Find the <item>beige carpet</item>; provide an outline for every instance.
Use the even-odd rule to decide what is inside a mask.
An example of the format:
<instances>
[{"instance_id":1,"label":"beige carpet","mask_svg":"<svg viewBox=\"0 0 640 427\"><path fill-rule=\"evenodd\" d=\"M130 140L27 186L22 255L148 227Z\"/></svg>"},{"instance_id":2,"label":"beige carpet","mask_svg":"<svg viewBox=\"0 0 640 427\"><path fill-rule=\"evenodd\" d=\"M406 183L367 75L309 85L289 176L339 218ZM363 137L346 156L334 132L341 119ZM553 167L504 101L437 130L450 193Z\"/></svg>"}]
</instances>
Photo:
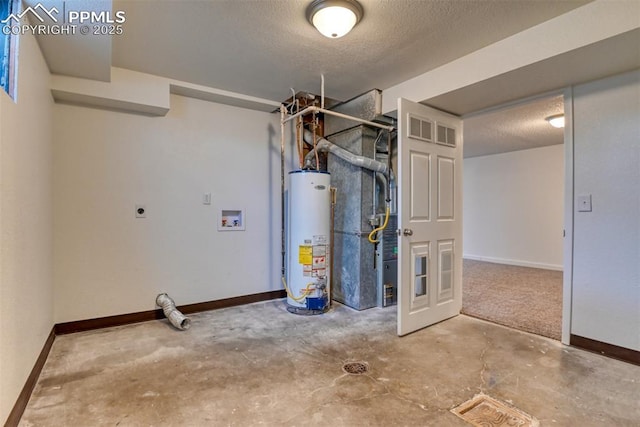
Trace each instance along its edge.
<instances>
[{"instance_id":1,"label":"beige carpet","mask_svg":"<svg viewBox=\"0 0 640 427\"><path fill-rule=\"evenodd\" d=\"M559 340L561 336L562 302L562 272L556 271L489 263L465 259L463 263L463 304L462 313L517 329Z\"/></svg>"}]
</instances>

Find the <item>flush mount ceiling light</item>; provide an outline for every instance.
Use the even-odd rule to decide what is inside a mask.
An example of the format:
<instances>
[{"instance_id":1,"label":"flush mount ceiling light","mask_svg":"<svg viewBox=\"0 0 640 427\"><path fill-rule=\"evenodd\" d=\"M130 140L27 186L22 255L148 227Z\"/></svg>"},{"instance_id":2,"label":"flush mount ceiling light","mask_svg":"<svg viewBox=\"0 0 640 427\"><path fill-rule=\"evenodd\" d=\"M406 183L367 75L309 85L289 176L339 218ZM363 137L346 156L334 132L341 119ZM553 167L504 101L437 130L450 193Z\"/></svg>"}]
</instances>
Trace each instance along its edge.
<instances>
[{"instance_id":1,"label":"flush mount ceiling light","mask_svg":"<svg viewBox=\"0 0 640 427\"><path fill-rule=\"evenodd\" d=\"M559 114L557 115L553 115L545 118L545 120L549 122L553 127L558 128L564 128L565 124L565 118L563 114Z\"/></svg>"},{"instance_id":2,"label":"flush mount ceiling light","mask_svg":"<svg viewBox=\"0 0 640 427\"><path fill-rule=\"evenodd\" d=\"M363 15L363 10L361 5L355 0L314 0L307 8L306 14L309 21L320 33L329 38L339 38L349 33L354 26L360 21Z\"/></svg>"}]
</instances>

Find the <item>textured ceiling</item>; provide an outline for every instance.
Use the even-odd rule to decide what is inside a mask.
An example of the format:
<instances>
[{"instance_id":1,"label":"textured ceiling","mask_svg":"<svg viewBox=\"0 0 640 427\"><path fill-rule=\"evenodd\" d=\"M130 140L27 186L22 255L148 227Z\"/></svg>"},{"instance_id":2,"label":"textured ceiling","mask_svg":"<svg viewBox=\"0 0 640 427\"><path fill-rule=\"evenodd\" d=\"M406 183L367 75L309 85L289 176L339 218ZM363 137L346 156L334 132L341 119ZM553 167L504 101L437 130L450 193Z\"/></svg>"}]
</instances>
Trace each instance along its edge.
<instances>
[{"instance_id":1,"label":"textured ceiling","mask_svg":"<svg viewBox=\"0 0 640 427\"><path fill-rule=\"evenodd\" d=\"M466 158L541 147L546 146L564 143L564 130L552 127L545 119L546 117L564 112L562 95L535 100L464 117L464 157Z\"/></svg>"},{"instance_id":2,"label":"textured ceiling","mask_svg":"<svg viewBox=\"0 0 640 427\"><path fill-rule=\"evenodd\" d=\"M112 38L101 35L96 35L91 32L81 35L78 30L77 34L62 34L38 35L37 37L41 50L51 73L102 81L110 81L111 63ZM58 12L56 16L59 22L63 22L64 11L79 10L90 12L97 12L111 10L111 0L24 0L24 7L36 7L39 3L49 10L55 8ZM55 23L41 12L44 23L50 25ZM28 14L32 25L40 25L38 21Z\"/></svg>"},{"instance_id":3,"label":"textured ceiling","mask_svg":"<svg viewBox=\"0 0 640 427\"><path fill-rule=\"evenodd\" d=\"M485 0L479 1L423 0L359 0L365 10L363 20L345 37L334 40L323 37L305 19L305 10L310 1L276 0L251 1L247 0L175 1L151 0L113 0L113 10L126 10L124 34L113 38L112 62L115 66L278 101L288 98L291 88L319 93L321 72L326 77L326 96L344 100L373 88L386 88L432 69L516 33L587 3L583 0Z\"/></svg>"},{"instance_id":4,"label":"textured ceiling","mask_svg":"<svg viewBox=\"0 0 640 427\"><path fill-rule=\"evenodd\" d=\"M65 0L64 6L82 9L126 11L124 34L112 37L39 37L39 42L52 73L102 80L108 80L110 65L276 101L289 98L291 86L299 91L320 92L320 73L326 77L326 95L331 98L345 100L371 89L390 87L585 4L587 0L359 0L364 7L364 18L348 36L335 40L324 38L306 21L305 10L311 0L113 0ZM462 115L550 90L611 74L611 66L618 72L638 66L637 31L580 50L425 101L429 105ZM563 131L551 128L543 118L562 111L562 97L554 97L514 105L464 117L465 135L465 158L563 143ZM24 0L27 5L43 4L60 6L61 0Z\"/></svg>"},{"instance_id":5,"label":"textured ceiling","mask_svg":"<svg viewBox=\"0 0 640 427\"><path fill-rule=\"evenodd\" d=\"M430 106L450 112L457 115L464 115L502 104L509 103L541 94L561 90L567 87L603 78L612 75L634 70L640 68L640 28L536 63L444 94L424 101Z\"/></svg>"}]
</instances>

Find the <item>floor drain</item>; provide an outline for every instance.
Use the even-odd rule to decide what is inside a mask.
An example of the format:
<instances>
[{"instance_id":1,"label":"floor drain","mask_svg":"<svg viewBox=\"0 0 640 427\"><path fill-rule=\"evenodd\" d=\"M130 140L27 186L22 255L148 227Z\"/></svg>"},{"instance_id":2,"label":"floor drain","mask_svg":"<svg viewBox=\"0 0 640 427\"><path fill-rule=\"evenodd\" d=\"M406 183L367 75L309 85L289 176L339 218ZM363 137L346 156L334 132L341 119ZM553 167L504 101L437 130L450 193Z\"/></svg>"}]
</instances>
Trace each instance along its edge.
<instances>
[{"instance_id":1,"label":"floor drain","mask_svg":"<svg viewBox=\"0 0 640 427\"><path fill-rule=\"evenodd\" d=\"M362 374L368 372L369 368L368 364L365 362L348 362L350 363L345 363L342 368L345 373L357 375Z\"/></svg>"}]
</instances>

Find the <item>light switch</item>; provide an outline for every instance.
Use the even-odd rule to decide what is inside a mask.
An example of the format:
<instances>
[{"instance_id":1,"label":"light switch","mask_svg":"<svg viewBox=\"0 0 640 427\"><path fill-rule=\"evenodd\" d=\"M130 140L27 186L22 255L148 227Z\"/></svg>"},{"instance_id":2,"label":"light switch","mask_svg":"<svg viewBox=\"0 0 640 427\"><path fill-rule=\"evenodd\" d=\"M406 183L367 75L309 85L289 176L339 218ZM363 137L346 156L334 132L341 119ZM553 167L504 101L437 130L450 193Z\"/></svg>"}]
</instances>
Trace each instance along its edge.
<instances>
[{"instance_id":1,"label":"light switch","mask_svg":"<svg viewBox=\"0 0 640 427\"><path fill-rule=\"evenodd\" d=\"M577 201L578 207L577 205L578 212L591 212L592 210L592 203L591 196L590 194L588 195L580 195L577 197Z\"/></svg>"},{"instance_id":2,"label":"light switch","mask_svg":"<svg viewBox=\"0 0 640 427\"><path fill-rule=\"evenodd\" d=\"M211 193L204 193L203 196L202 203L205 205L210 205L211 203Z\"/></svg>"}]
</instances>

